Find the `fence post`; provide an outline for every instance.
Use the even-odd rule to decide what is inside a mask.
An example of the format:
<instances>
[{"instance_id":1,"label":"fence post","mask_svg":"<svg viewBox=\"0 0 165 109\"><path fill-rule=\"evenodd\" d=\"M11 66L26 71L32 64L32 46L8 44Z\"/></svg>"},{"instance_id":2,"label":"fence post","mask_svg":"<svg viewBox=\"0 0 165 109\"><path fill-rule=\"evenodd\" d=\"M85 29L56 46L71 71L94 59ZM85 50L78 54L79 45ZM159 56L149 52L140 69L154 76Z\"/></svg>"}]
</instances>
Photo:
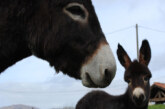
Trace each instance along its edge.
<instances>
[{"instance_id":1,"label":"fence post","mask_svg":"<svg viewBox=\"0 0 165 109\"><path fill-rule=\"evenodd\" d=\"M136 40L137 52L137 59L139 62L139 42L138 39L139 41L138 36L138 24L136 24Z\"/></svg>"}]
</instances>

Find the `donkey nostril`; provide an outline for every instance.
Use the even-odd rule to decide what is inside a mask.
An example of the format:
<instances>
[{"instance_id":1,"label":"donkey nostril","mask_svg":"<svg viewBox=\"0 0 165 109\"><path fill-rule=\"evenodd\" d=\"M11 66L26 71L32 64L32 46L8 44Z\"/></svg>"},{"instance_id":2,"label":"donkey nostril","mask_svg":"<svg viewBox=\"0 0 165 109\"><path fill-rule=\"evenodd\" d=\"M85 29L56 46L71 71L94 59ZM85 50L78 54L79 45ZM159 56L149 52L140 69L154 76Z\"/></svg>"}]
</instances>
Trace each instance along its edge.
<instances>
[{"instance_id":1,"label":"donkey nostril","mask_svg":"<svg viewBox=\"0 0 165 109\"><path fill-rule=\"evenodd\" d=\"M141 103L145 100L145 96L142 94L138 96L138 97L134 95L133 98L134 101L139 104L140 103Z\"/></svg>"},{"instance_id":2,"label":"donkey nostril","mask_svg":"<svg viewBox=\"0 0 165 109\"><path fill-rule=\"evenodd\" d=\"M104 73L105 71L105 76L108 72L108 69L105 69Z\"/></svg>"},{"instance_id":3,"label":"donkey nostril","mask_svg":"<svg viewBox=\"0 0 165 109\"><path fill-rule=\"evenodd\" d=\"M145 97L142 93L139 97L140 102L141 101L144 101L145 99Z\"/></svg>"},{"instance_id":4,"label":"donkey nostril","mask_svg":"<svg viewBox=\"0 0 165 109\"><path fill-rule=\"evenodd\" d=\"M109 83L110 83L112 79L111 74L111 72L107 69L105 69L104 73L104 77L105 79L104 80Z\"/></svg>"},{"instance_id":5,"label":"donkey nostril","mask_svg":"<svg viewBox=\"0 0 165 109\"><path fill-rule=\"evenodd\" d=\"M90 76L88 72L86 72L85 74L86 76L86 80L87 78L88 83L94 87L98 87L97 86L93 81Z\"/></svg>"},{"instance_id":6,"label":"donkey nostril","mask_svg":"<svg viewBox=\"0 0 165 109\"><path fill-rule=\"evenodd\" d=\"M133 96L133 100L136 101L137 101L137 97L135 96Z\"/></svg>"}]
</instances>

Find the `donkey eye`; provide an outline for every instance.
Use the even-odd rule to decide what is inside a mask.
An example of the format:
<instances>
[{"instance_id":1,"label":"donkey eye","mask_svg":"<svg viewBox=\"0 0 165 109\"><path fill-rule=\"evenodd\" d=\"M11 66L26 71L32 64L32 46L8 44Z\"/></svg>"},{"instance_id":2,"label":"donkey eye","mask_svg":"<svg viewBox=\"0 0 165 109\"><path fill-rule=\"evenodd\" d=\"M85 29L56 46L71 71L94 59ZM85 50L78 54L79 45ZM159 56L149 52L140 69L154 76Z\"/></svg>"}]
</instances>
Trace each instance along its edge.
<instances>
[{"instance_id":1,"label":"donkey eye","mask_svg":"<svg viewBox=\"0 0 165 109\"><path fill-rule=\"evenodd\" d=\"M85 18L85 12L80 8L82 7L76 6L71 6L73 7L69 7L65 9L70 12L74 15L81 16L79 17Z\"/></svg>"},{"instance_id":2,"label":"donkey eye","mask_svg":"<svg viewBox=\"0 0 165 109\"><path fill-rule=\"evenodd\" d=\"M128 79L125 81L129 84L132 82L130 81L132 80Z\"/></svg>"},{"instance_id":3,"label":"donkey eye","mask_svg":"<svg viewBox=\"0 0 165 109\"><path fill-rule=\"evenodd\" d=\"M86 21L88 16L88 12L86 8L85 9L84 5L77 3L72 3L68 4L65 8L64 6L64 13L66 14L74 20L77 21L82 21L80 22Z\"/></svg>"},{"instance_id":4,"label":"donkey eye","mask_svg":"<svg viewBox=\"0 0 165 109\"><path fill-rule=\"evenodd\" d=\"M144 76L144 81L147 81L145 82L149 81L149 77L147 75L145 78Z\"/></svg>"}]
</instances>

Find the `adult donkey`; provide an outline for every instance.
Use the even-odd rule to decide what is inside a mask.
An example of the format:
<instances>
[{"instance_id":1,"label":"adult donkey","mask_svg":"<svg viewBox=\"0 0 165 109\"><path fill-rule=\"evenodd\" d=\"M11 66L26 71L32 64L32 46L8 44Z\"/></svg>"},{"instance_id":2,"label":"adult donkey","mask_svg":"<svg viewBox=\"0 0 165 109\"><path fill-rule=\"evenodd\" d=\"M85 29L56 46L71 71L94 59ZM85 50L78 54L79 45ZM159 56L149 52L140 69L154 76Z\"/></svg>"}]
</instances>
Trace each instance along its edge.
<instances>
[{"instance_id":1,"label":"adult donkey","mask_svg":"<svg viewBox=\"0 0 165 109\"><path fill-rule=\"evenodd\" d=\"M81 79L83 84L88 87L104 87L108 86L111 82L115 74L116 70L116 66L114 57L110 48L101 29L99 22L94 10L91 0L1 0L0 3L0 72L4 71L5 69L19 61L29 56L34 55L49 62L50 66L54 66L57 71L61 71L66 74L77 79Z\"/></svg>"}]
</instances>

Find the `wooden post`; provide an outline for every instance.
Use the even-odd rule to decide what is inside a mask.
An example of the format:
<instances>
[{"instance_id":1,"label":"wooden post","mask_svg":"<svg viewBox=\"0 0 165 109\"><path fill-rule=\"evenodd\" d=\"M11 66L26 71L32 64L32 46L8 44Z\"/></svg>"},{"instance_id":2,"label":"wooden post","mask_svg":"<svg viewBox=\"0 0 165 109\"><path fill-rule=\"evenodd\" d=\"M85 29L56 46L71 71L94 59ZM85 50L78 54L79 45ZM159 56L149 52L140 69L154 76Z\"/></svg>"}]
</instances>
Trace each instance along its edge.
<instances>
[{"instance_id":1,"label":"wooden post","mask_svg":"<svg viewBox=\"0 0 165 109\"><path fill-rule=\"evenodd\" d=\"M138 39L139 41L138 36L138 24L136 24L136 38L137 50L137 59L139 62L139 42Z\"/></svg>"}]
</instances>

